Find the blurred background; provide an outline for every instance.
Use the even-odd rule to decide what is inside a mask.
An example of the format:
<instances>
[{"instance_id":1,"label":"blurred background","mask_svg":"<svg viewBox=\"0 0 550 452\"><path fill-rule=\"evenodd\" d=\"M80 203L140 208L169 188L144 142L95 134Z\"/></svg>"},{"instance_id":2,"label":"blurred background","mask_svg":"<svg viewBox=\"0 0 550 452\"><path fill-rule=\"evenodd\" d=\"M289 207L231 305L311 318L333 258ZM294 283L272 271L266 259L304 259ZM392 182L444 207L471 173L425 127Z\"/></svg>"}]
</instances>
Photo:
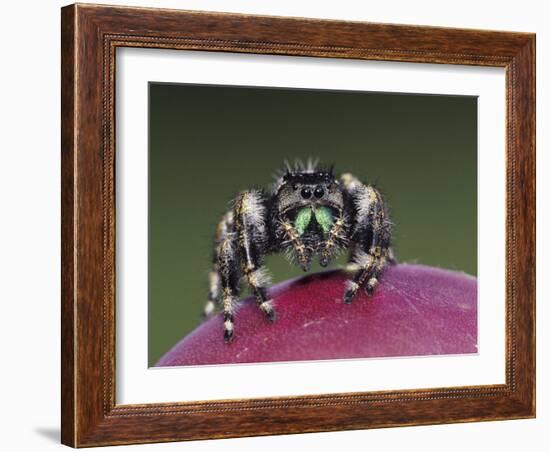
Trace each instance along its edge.
<instances>
[{"instance_id":1,"label":"blurred background","mask_svg":"<svg viewBox=\"0 0 550 452\"><path fill-rule=\"evenodd\" d=\"M199 325L202 306L206 301L214 231L221 216L239 191L251 187L270 188L274 173L284 162L315 157L328 164L334 164L336 173L351 172L366 182L376 184L385 196L395 225L394 248L399 261L442 267L477 275L477 101L475 97L217 86L150 83L149 89L149 308L148 355L150 367L182 337ZM282 256L270 256L266 262L275 283L304 273L299 268L290 266ZM312 272L321 270L320 266L312 266ZM343 255L334 265L345 262Z\"/></svg>"}]
</instances>

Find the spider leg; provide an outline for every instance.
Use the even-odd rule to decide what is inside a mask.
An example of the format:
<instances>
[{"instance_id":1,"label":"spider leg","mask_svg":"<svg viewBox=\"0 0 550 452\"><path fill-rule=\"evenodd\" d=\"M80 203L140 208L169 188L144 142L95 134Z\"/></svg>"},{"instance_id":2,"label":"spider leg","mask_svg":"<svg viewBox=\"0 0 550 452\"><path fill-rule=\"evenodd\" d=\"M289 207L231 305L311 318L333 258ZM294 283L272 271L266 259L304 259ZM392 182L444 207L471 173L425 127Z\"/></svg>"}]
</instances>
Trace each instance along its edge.
<instances>
[{"instance_id":1,"label":"spider leg","mask_svg":"<svg viewBox=\"0 0 550 452\"><path fill-rule=\"evenodd\" d=\"M212 269L208 275L209 286L208 299L203 308L202 316L205 320L211 317L215 311L219 300L221 280L217 263L213 263ZM215 254L217 258L217 253L215 253Z\"/></svg>"},{"instance_id":2,"label":"spider leg","mask_svg":"<svg viewBox=\"0 0 550 452\"><path fill-rule=\"evenodd\" d=\"M392 224L388 217L387 210L381 195L374 187L363 184L352 175L343 175L342 180L355 205L356 215L352 239L354 243L351 259L348 269L354 272L353 276L348 282L344 297L344 303L350 303L360 288L364 287L367 294L372 295L377 285L380 274L388 264L395 262L391 245Z\"/></svg>"},{"instance_id":3,"label":"spider leg","mask_svg":"<svg viewBox=\"0 0 550 452\"><path fill-rule=\"evenodd\" d=\"M323 248L321 249L319 261L320 265L324 267L328 265L333 256L347 243L345 232L345 221L343 215L342 217L337 218L332 227L328 233L327 239L324 243Z\"/></svg>"},{"instance_id":4,"label":"spider leg","mask_svg":"<svg viewBox=\"0 0 550 452\"><path fill-rule=\"evenodd\" d=\"M291 246L291 250L294 252L294 256L292 256L292 251L289 255L293 257L291 258L296 258L302 270L307 271L309 270L311 263L310 259L311 251L305 245L301 239L299 233L291 223L290 221L286 220L280 220L280 221L285 241L286 239Z\"/></svg>"},{"instance_id":5,"label":"spider leg","mask_svg":"<svg viewBox=\"0 0 550 452\"><path fill-rule=\"evenodd\" d=\"M222 218L216 230L214 250L213 255L212 268L208 275L209 283L209 288L208 299L203 309L203 318L209 318L214 312L217 306L220 302L221 282L221 277L219 263L219 255L220 243L227 238L229 233L234 230L233 211L229 210Z\"/></svg>"},{"instance_id":6,"label":"spider leg","mask_svg":"<svg viewBox=\"0 0 550 452\"><path fill-rule=\"evenodd\" d=\"M232 232L227 234L219 244L218 249L218 258L219 272L221 283L221 296L223 309L224 331L224 338L227 343L232 339L234 330L234 311L239 293L239 284L241 276L239 262L239 256L237 246L237 237L236 233Z\"/></svg>"},{"instance_id":7,"label":"spider leg","mask_svg":"<svg viewBox=\"0 0 550 452\"><path fill-rule=\"evenodd\" d=\"M251 190L240 193L235 204L235 227L238 238L238 245L243 275L255 296L258 306L268 320L274 321L275 317L272 301L268 299L266 287L270 284L270 279L266 269L262 264L263 259L267 250L268 241L266 221L267 209L262 194L256 190Z\"/></svg>"},{"instance_id":8,"label":"spider leg","mask_svg":"<svg viewBox=\"0 0 550 452\"><path fill-rule=\"evenodd\" d=\"M367 254L362 251L354 253L353 260L357 269L353 275L352 279L348 280L347 287L344 296L344 303L351 303L351 302L361 287L363 287L368 295L372 295L379 281L379 276L385 267L389 264L387 255L381 247L372 247Z\"/></svg>"}]
</instances>

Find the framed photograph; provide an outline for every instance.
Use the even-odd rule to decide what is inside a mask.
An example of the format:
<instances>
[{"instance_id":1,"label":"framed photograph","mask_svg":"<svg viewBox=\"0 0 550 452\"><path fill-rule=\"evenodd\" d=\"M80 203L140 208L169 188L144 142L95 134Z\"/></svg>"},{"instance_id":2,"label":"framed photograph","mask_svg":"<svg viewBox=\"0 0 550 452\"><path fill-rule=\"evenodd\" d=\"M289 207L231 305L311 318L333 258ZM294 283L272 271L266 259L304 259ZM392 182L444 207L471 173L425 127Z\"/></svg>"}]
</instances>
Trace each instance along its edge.
<instances>
[{"instance_id":1,"label":"framed photograph","mask_svg":"<svg viewBox=\"0 0 550 452\"><path fill-rule=\"evenodd\" d=\"M535 38L534 34L75 4L62 10L62 443L78 447L535 417Z\"/></svg>"}]
</instances>

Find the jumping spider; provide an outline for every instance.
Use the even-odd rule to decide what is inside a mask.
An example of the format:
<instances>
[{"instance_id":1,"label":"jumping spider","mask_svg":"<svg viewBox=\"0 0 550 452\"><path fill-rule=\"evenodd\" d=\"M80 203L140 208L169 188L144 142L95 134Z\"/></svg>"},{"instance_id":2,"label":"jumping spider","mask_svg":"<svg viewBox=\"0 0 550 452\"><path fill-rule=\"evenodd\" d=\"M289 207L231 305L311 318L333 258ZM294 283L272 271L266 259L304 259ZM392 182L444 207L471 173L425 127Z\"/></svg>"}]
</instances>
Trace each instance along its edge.
<instances>
[{"instance_id":1,"label":"jumping spider","mask_svg":"<svg viewBox=\"0 0 550 452\"><path fill-rule=\"evenodd\" d=\"M338 181L331 170L324 170L310 163L306 166L287 167L280 175L269 194L262 190L252 189L241 192L234 201L234 206L223 217L217 228L213 260L213 268L209 275L209 297L204 309L204 316L209 317L214 311L217 303L222 304L224 316L224 338L226 342L232 340L234 328L234 308L239 296L241 279L245 279L255 296L259 307L270 321L276 319L272 301L268 299L266 288L270 283L263 261L266 255L284 250L290 262L298 265L305 271L309 270L312 260L316 255L321 266L327 266L339 251L349 249L350 255L346 269L352 273L343 296L344 303L350 303L360 288L364 288L368 295L372 295L384 268L395 261L391 247L392 225L382 197L378 190L370 185L365 185L350 173L342 174Z\"/></svg>"}]
</instances>

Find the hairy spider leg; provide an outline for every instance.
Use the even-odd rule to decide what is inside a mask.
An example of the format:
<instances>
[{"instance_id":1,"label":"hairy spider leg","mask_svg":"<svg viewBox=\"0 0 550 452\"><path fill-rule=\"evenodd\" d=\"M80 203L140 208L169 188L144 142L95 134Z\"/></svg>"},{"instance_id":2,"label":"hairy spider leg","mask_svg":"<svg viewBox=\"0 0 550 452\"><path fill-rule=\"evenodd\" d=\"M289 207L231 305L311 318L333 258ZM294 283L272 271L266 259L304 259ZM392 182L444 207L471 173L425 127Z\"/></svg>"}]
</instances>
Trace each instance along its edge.
<instances>
[{"instance_id":1,"label":"hairy spider leg","mask_svg":"<svg viewBox=\"0 0 550 452\"><path fill-rule=\"evenodd\" d=\"M311 251L307 248L301 239L299 233L289 220L283 219L280 222L283 233L284 240L291 245L291 250L289 253L289 258L296 259L303 271L308 271L311 265L310 258ZM291 255L293 251L294 255Z\"/></svg>"},{"instance_id":2,"label":"hairy spider leg","mask_svg":"<svg viewBox=\"0 0 550 452\"><path fill-rule=\"evenodd\" d=\"M268 242L266 219L267 210L262 194L256 190L249 190L241 193L237 198L235 205L235 228L237 233L240 258L243 273L256 299L258 306L270 322L275 320L275 314L272 301L268 299L266 287L270 284L270 278L266 268L261 264L266 253Z\"/></svg>"},{"instance_id":3,"label":"hairy spider leg","mask_svg":"<svg viewBox=\"0 0 550 452\"><path fill-rule=\"evenodd\" d=\"M319 262L321 266L326 267L333 257L337 254L339 250L347 245L346 232L345 230L346 224L343 216L339 216L334 223L328 233L320 254Z\"/></svg>"},{"instance_id":4,"label":"hairy spider leg","mask_svg":"<svg viewBox=\"0 0 550 452\"><path fill-rule=\"evenodd\" d=\"M212 268L208 275L209 285L208 299L203 309L203 318L209 318L215 311L221 300L221 278L219 264L219 247L221 242L226 239L229 233L234 230L233 210L230 210L224 214L216 229L214 249L212 263Z\"/></svg>"},{"instance_id":5,"label":"hairy spider leg","mask_svg":"<svg viewBox=\"0 0 550 452\"><path fill-rule=\"evenodd\" d=\"M344 303L350 303L361 287L365 288L367 294L372 295L377 284L380 273L388 264L393 262L393 253L391 249L391 240L392 224L389 220L381 194L374 187L362 184L358 179L353 176L347 174L342 176L342 180L356 207L356 215L354 229L352 233L355 244L354 249L350 256L352 264L347 267L354 271L354 275L348 282L344 297Z\"/></svg>"},{"instance_id":6,"label":"hairy spider leg","mask_svg":"<svg viewBox=\"0 0 550 452\"><path fill-rule=\"evenodd\" d=\"M239 289L239 284L241 277L239 263L239 257L237 247L237 238L236 233L232 232L227 234L218 247L218 257L219 272L221 279L221 294L223 310L224 330L224 338L226 342L230 341L233 337L234 325L234 310L238 299Z\"/></svg>"}]
</instances>

